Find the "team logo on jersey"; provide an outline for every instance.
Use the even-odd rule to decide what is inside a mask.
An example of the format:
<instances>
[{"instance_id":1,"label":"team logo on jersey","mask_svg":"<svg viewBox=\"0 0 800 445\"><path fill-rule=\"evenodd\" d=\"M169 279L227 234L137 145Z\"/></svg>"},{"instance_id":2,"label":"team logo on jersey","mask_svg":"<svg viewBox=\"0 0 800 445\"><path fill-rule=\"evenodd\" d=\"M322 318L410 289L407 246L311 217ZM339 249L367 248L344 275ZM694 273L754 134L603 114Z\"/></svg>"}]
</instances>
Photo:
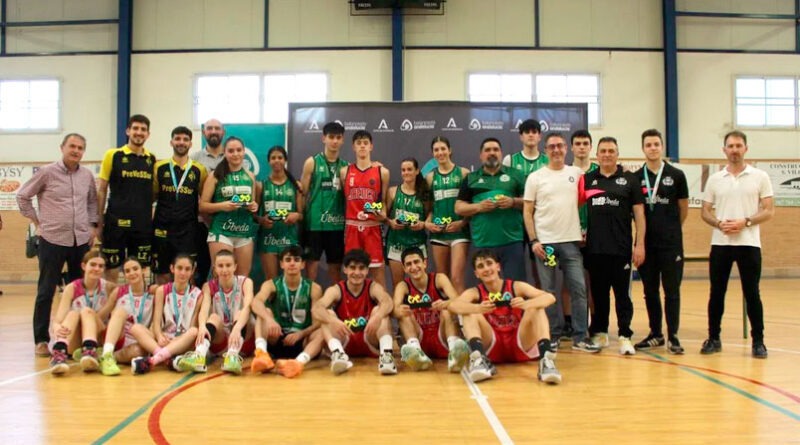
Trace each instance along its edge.
<instances>
[{"instance_id":1,"label":"team logo on jersey","mask_svg":"<svg viewBox=\"0 0 800 445\"><path fill-rule=\"evenodd\" d=\"M573 176L570 176L569 178L569 182L574 183L576 180L577 179Z\"/></svg>"},{"instance_id":2,"label":"team logo on jersey","mask_svg":"<svg viewBox=\"0 0 800 445\"><path fill-rule=\"evenodd\" d=\"M127 156L123 156L121 160L122 163L125 164L129 163L130 162Z\"/></svg>"},{"instance_id":3,"label":"team logo on jersey","mask_svg":"<svg viewBox=\"0 0 800 445\"><path fill-rule=\"evenodd\" d=\"M172 176L171 175L169 171L165 171L163 175L163 178L168 179Z\"/></svg>"},{"instance_id":4,"label":"team logo on jersey","mask_svg":"<svg viewBox=\"0 0 800 445\"><path fill-rule=\"evenodd\" d=\"M627 185L627 181L624 177L620 177L615 180L615 182L616 184L622 186Z\"/></svg>"},{"instance_id":5,"label":"team logo on jersey","mask_svg":"<svg viewBox=\"0 0 800 445\"><path fill-rule=\"evenodd\" d=\"M196 178L196 176L194 172L193 171L189 173L188 178L192 181L194 181Z\"/></svg>"},{"instance_id":6,"label":"team logo on jersey","mask_svg":"<svg viewBox=\"0 0 800 445\"><path fill-rule=\"evenodd\" d=\"M364 317L359 317L355 318L350 318L343 321L346 327L352 332L356 333L364 330L367 324L367 319Z\"/></svg>"},{"instance_id":7,"label":"team logo on jersey","mask_svg":"<svg viewBox=\"0 0 800 445\"><path fill-rule=\"evenodd\" d=\"M149 156L146 160L146 164L149 166L152 165L153 161L154 160L150 157Z\"/></svg>"},{"instance_id":8,"label":"team logo on jersey","mask_svg":"<svg viewBox=\"0 0 800 445\"><path fill-rule=\"evenodd\" d=\"M511 179L510 178L507 174L502 174L499 179L501 183L502 182L507 182Z\"/></svg>"},{"instance_id":9,"label":"team logo on jersey","mask_svg":"<svg viewBox=\"0 0 800 445\"><path fill-rule=\"evenodd\" d=\"M432 305L432 298L426 293L422 295L416 294L408 294L407 298L408 303L411 308L430 308Z\"/></svg>"},{"instance_id":10,"label":"team logo on jersey","mask_svg":"<svg viewBox=\"0 0 800 445\"><path fill-rule=\"evenodd\" d=\"M670 186L674 185L674 181L672 177L666 176L668 177L664 177L662 181L662 184L666 186Z\"/></svg>"},{"instance_id":11,"label":"team logo on jersey","mask_svg":"<svg viewBox=\"0 0 800 445\"><path fill-rule=\"evenodd\" d=\"M476 182L479 184L483 184L484 182L483 178L478 178L480 179Z\"/></svg>"},{"instance_id":12,"label":"team logo on jersey","mask_svg":"<svg viewBox=\"0 0 800 445\"><path fill-rule=\"evenodd\" d=\"M493 292L495 293L490 292L488 295L488 300L493 303L497 306L510 306L511 301L512 297L509 292Z\"/></svg>"}]
</instances>

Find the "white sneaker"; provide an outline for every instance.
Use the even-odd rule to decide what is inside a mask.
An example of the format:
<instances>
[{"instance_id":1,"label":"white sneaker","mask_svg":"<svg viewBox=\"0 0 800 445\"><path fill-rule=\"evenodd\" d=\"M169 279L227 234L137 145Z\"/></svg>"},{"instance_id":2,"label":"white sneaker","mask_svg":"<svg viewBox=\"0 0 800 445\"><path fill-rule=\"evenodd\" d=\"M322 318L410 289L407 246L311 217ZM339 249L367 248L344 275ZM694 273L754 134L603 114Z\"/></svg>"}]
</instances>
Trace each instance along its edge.
<instances>
[{"instance_id":1,"label":"white sneaker","mask_svg":"<svg viewBox=\"0 0 800 445\"><path fill-rule=\"evenodd\" d=\"M424 352L421 348L406 344L401 347L401 360L413 370L416 371L426 370L430 368L432 364L431 360Z\"/></svg>"},{"instance_id":2,"label":"white sneaker","mask_svg":"<svg viewBox=\"0 0 800 445\"><path fill-rule=\"evenodd\" d=\"M549 351L547 351L544 356L539 360L538 379L543 382L553 384L560 384L562 380L562 376L555 366L555 354Z\"/></svg>"},{"instance_id":3,"label":"white sneaker","mask_svg":"<svg viewBox=\"0 0 800 445\"><path fill-rule=\"evenodd\" d=\"M591 338L591 342L595 345L601 348L605 348L609 346L609 337L607 333L596 333Z\"/></svg>"},{"instance_id":4,"label":"white sneaker","mask_svg":"<svg viewBox=\"0 0 800 445\"><path fill-rule=\"evenodd\" d=\"M619 346L619 353L622 355L635 355L636 351L630 339L631 338L620 336L618 340Z\"/></svg>"},{"instance_id":5,"label":"white sneaker","mask_svg":"<svg viewBox=\"0 0 800 445\"><path fill-rule=\"evenodd\" d=\"M391 352L382 352L379 357L379 372L383 375L393 375L397 374L397 368L395 363L394 358Z\"/></svg>"},{"instance_id":6,"label":"white sneaker","mask_svg":"<svg viewBox=\"0 0 800 445\"><path fill-rule=\"evenodd\" d=\"M470 362L468 370L468 374L472 382L476 383L485 380L492 378L494 374L492 371L492 367L488 359L476 351L474 351L470 356Z\"/></svg>"},{"instance_id":7,"label":"white sneaker","mask_svg":"<svg viewBox=\"0 0 800 445\"><path fill-rule=\"evenodd\" d=\"M331 370L336 376L343 373L350 369L353 365L346 353L337 350L331 353Z\"/></svg>"},{"instance_id":8,"label":"white sneaker","mask_svg":"<svg viewBox=\"0 0 800 445\"><path fill-rule=\"evenodd\" d=\"M469 359L469 348L467 342L462 339L458 339L448 353L448 368L449 372L457 373L461 371Z\"/></svg>"}]
</instances>

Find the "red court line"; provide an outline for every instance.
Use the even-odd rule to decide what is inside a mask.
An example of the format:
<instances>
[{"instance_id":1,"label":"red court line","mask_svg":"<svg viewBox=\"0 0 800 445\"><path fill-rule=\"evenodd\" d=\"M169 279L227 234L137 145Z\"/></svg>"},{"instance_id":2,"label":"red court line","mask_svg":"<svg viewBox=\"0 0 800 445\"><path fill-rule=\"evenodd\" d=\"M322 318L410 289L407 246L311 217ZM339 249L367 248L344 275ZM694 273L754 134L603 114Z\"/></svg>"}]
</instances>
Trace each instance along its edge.
<instances>
[{"instance_id":1,"label":"red court line","mask_svg":"<svg viewBox=\"0 0 800 445\"><path fill-rule=\"evenodd\" d=\"M208 376L177 388L157 402L151 411L148 421L148 429L153 442L159 445L168 445L170 442L166 439L160 426L161 414L171 400L181 393L197 385L205 382L225 375L225 373L221 372L216 374Z\"/></svg>"}]
</instances>

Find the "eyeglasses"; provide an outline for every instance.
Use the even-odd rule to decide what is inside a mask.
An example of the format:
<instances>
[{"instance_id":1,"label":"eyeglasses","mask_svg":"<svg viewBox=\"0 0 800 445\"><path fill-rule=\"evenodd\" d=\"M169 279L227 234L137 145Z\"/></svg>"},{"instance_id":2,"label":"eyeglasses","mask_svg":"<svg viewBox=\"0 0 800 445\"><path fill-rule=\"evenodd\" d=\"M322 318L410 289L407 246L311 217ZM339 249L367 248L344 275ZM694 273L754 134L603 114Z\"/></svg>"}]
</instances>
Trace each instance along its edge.
<instances>
[{"instance_id":1,"label":"eyeglasses","mask_svg":"<svg viewBox=\"0 0 800 445\"><path fill-rule=\"evenodd\" d=\"M566 148L566 144L564 143L557 143L555 144L549 144L544 147L547 149L552 149L550 150L558 149L562 149Z\"/></svg>"}]
</instances>

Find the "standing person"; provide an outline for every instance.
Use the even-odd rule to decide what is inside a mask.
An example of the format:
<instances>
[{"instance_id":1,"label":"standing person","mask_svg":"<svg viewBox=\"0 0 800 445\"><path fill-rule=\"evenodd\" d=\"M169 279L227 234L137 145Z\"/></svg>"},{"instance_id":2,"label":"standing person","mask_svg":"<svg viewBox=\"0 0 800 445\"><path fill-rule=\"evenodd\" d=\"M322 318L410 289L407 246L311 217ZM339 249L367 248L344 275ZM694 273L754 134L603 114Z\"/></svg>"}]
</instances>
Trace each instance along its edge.
<instances>
[{"instance_id":1,"label":"standing person","mask_svg":"<svg viewBox=\"0 0 800 445\"><path fill-rule=\"evenodd\" d=\"M224 158L224 150L222 144L225 134L225 129L223 124L217 119L210 119L203 124L203 137L206 143L205 148L195 152L190 156L191 160L204 166L207 173L212 173L215 169ZM208 231L210 224L210 218L201 214L198 218L198 222L196 232L196 245L202 247L197 249L197 259L195 271L195 285L201 288L206 281L211 267L211 261L208 250L205 246L207 245Z\"/></svg>"},{"instance_id":2,"label":"standing person","mask_svg":"<svg viewBox=\"0 0 800 445\"><path fill-rule=\"evenodd\" d=\"M132 115L129 120L125 131L128 138L127 144L122 147L108 150L104 156L97 179L99 224L102 228L102 246L101 251L108 261L106 268L106 278L115 283L119 276L119 268L123 259L129 256L134 256L148 266L151 262L153 183L153 169L157 159L144 146L150 134L150 120L144 115ZM108 195L108 207L104 206Z\"/></svg>"},{"instance_id":3,"label":"standing person","mask_svg":"<svg viewBox=\"0 0 800 445\"><path fill-rule=\"evenodd\" d=\"M261 215L258 219L260 227L258 238L258 248L261 258L261 263L266 280L270 280L279 274L278 254L289 246L299 245L299 225L302 220L302 195L293 176L286 168L287 154L285 149L280 146L275 146L269 149L267 156L271 169L270 176L261 183L260 210Z\"/></svg>"},{"instance_id":4,"label":"standing person","mask_svg":"<svg viewBox=\"0 0 800 445\"><path fill-rule=\"evenodd\" d=\"M406 158L401 163L401 173L402 183L398 186L393 186L389 188L387 199L389 218L385 221L389 227L387 235L387 255L389 263L393 286L397 286L403 279L404 269L401 257L404 250L410 247L416 247L426 253L427 234L425 230L425 223L430 210L430 190L420 172L417 160L413 158Z\"/></svg>"},{"instance_id":5,"label":"standing person","mask_svg":"<svg viewBox=\"0 0 800 445\"><path fill-rule=\"evenodd\" d=\"M81 263L82 257L88 252L97 233L98 219L98 199L94 177L90 170L79 165L87 147L85 138L76 132L65 135L60 147L62 156L60 160L39 169L17 192L17 201L21 214L29 219L35 226L39 241L38 254L39 274L33 320L35 355L48 357L49 327L53 297L65 263L67 264L67 280L72 281L82 276ZM38 201L38 212L34 209L32 201L35 196Z\"/></svg>"},{"instance_id":6,"label":"standing person","mask_svg":"<svg viewBox=\"0 0 800 445\"><path fill-rule=\"evenodd\" d=\"M760 235L760 225L770 220L774 215L773 190L769 177L765 172L746 164L744 158L748 150L747 137L743 132L735 130L725 135L723 151L727 159L726 168L708 177L702 208L702 219L713 228L709 260L710 294L708 308L709 338L704 341L700 353L705 354L720 352L722 348L720 337L724 302L732 265L736 262L740 273L742 289L746 303L747 315L751 325L752 347L752 357L765 359L769 354L764 343L763 309L759 286L762 262Z\"/></svg>"},{"instance_id":7,"label":"standing person","mask_svg":"<svg viewBox=\"0 0 800 445\"><path fill-rule=\"evenodd\" d=\"M345 202L345 251L361 249L370 255L370 276L384 288L386 288L385 265L383 249L382 223L386 220L386 200L390 176L388 169L379 165L373 165L371 158L373 147L372 136L367 130L358 130L351 139L357 162L339 170Z\"/></svg>"},{"instance_id":8,"label":"standing person","mask_svg":"<svg viewBox=\"0 0 800 445\"><path fill-rule=\"evenodd\" d=\"M317 280L319 262L324 252L326 258L328 275L332 283L340 281L341 261L344 254L344 237L345 215L344 198L341 189L340 171L349 164L340 158L340 150L344 140L344 128L339 122L329 122L324 125L322 139L323 151L306 159L303 165L301 180L302 189L305 196L305 213L304 222L306 230L304 241L308 256L308 277L313 281Z\"/></svg>"},{"instance_id":9,"label":"standing person","mask_svg":"<svg viewBox=\"0 0 800 445\"><path fill-rule=\"evenodd\" d=\"M196 243L199 198L207 173L205 166L190 159L188 153L192 145L192 131L183 125L172 129L170 144L173 150L173 155L170 159L157 162L154 169L154 185L156 204L153 221L153 268L159 284L164 284L170 281L170 272L174 258L179 253L188 254L194 261L200 250L207 250L206 245Z\"/></svg>"},{"instance_id":10,"label":"standing person","mask_svg":"<svg viewBox=\"0 0 800 445\"><path fill-rule=\"evenodd\" d=\"M525 178L515 169L501 165L502 150L499 140L490 137L483 140L480 147L480 157L482 168L470 173L461 185L455 206L455 210L458 215L471 218L470 223L472 242L476 248L488 248L494 251L501 264L504 277L522 281L526 279L524 260L522 207Z\"/></svg>"},{"instance_id":11,"label":"standing person","mask_svg":"<svg viewBox=\"0 0 800 445\"><path fill-rule=\"evenodd\" d=\"M237 265L236 274L246 276L250 273L254 248L253 239L257 225L252 216L258 211L257 197L259 193L254 174L244 168L244 143L241 139L231 136L225 142L225 158L217 167L204 185L200 200L200 212L214 215L207 241L210 254L215 259L217 253L223 250L228 250L234 253Z\"/></svg>"},{"instance_id":12,"label":"standing person","mask_svg":"<svg viewBox=\"0 0 800 445\"><path fill-rule=\"evenodd\" d=\"M633 315L633 306L630 295L631 259L637 267L645 261L644 241L646 225L644 218L644 198L639 187L639 182L633 173L624 171L621 165L617 164L619 153L616 138L604 137L598 141L597 155L600 168L584 175L579 185L580 201L588 204L587 256L585 262L589 271L595 310L589 330L593 344L603 347L608 346L608 331L610 304L610 291L613 287L618 325L619 351L621 355L634 355L635 351L631 339L633 332L630 327ZM636 241L634 245L631 231L631 219L632 215L636 226Z\"/></svg>"},{"instance_id":13,"label":"standing person","mask_svg":"<svg viewBox=\"0 0 800 445\"><path fill-rule=\"evenodd\" d=\"M544 291L556 295L556 276L558 267L563 271L565 285L569 290L570 299L573 349L591 353L599 352L600 348L593 344L587 335L588 321L588 308L583 270L583 258L580 251L581 236L578 209L578 185L583 172L580 168L565 165L567 146L565 138L561 133L549 133L545 141L548 165L528 175L525 188L523 217L530 244L530 250L535 256L535 262ZM546 308L550 330L550 337L554 342L554 349L558 349L558 340L564 328L564 319L558 304Z\"/></svg>"},{"instance_id":14,"label":"standing person","mask_svg":"<svg viewBox=\"0 0 800 445\"><path fill-rule=\"evenodd\" d=\"M678 338L680 314L680 288L683 274L684 258L682 238L682 225L688 214L688 186L684 173L663 160L663 138L658 130L650 129L642 132L642 150L647 161L636 173L646 200L644 208L646 223L645 250L647 254L644 262L637 268L643 284L650 331L647 337L634 345L637 350L645 350L666 345L669 353L676 354L683 354L684 350ZM661 282L664 290L664 309L666 314L667 342L665 342L662 330L662 310L659 286Z\"/></svg>"},{"instance_id":15,"label":"standing person","mask_svg":"<svg viewBox=\"0 0 800 445\"><path fill-rule=\"evenodd\" d=\"M426 176L426 181L433 196L432 210L426 222L426 229L430 232L431 246L436 272L444 274L449 276L454 287L459 294L464 291L464 278L470 239L468 220L455 213L455 203L462 183L469 173L468 169L454 165L451 158L452 152L449 140L441 136L435 136L431 144L435 167Z\"/></svg>"}]
</instances>

